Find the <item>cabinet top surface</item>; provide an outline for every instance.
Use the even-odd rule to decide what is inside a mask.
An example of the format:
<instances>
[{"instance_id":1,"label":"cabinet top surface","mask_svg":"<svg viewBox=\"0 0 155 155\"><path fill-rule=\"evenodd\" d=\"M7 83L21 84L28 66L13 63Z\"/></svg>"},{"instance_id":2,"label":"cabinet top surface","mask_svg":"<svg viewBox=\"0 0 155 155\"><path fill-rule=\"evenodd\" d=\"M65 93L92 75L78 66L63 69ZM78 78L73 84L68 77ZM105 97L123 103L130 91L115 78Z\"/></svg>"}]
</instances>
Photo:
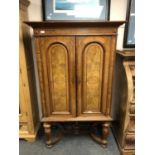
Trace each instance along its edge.
<instances>
[{"instance_id":1,"label":"cabinet top surface","mask_svg":"<svg viewBox=\"0 0 155 155\"><path fill-rule=\"evenodd\" d=\"M31 21L29 22L25 21L24 23L32 27L33 28L44 28L42 27L46 28L47 26L47 28L54 27L116 27L116 28L125 23L127 22L125 21L105 21L97 20L91 21L93 20L89 21L60 21L57 20L53 21Z\"/></svg>"},{"instance_id":2,"label":"cabinet top surface","mask_svg":"<svg viewBox=\"0 0 155 155\"><path fill-rule=\"evenodd\" d=\"M135 49L130 49L132 50L123 50L121 51L117 50L116 52L119 57L122 57L123 60L131 60L135 61Z\"/></svg>"}]
</instances>

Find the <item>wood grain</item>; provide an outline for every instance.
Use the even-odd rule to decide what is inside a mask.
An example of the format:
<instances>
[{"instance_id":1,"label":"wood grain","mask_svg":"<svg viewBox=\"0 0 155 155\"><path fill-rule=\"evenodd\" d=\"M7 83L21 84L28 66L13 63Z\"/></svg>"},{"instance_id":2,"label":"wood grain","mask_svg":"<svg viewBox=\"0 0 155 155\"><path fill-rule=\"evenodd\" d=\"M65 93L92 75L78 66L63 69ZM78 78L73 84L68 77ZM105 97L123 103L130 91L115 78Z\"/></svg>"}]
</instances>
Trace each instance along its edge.
<instances>
[{"instance_id":1,"label":"wood grain","mask_svg":"<svg viewBox=\"0 0 155 155\"><path fill-rule=\"evenodd\" d=\"M77 66L78 86L77 100L78 108L78 115L87 114L89 115L97 113L103 115L106 111L106 105L107 101L106 99L108 88L108 84L110 56L110 41L111 41L110 37L104 37L99 36L95 37L77 37L76 41L77 45L76 44L77 54Z\"/></svg>"},{"instance_id":2,"label":"wood grain","mask_svg":"<svg viewBox=\"0 0 155 155\"><path fill-rule=\"evenodd\" d=\"M131 154L133 155L135 151L135 64L134 59L135 56L134 51L130 51L128 50L126 51L121 51L117 52L117 57L115 75L115 81L114 94L115 100L114 100L116 120L113 124L113 128L114 134L118 143L120 151L121 151L122 155Z\"/></svg>"},{"instance_id":3,"label":"wood grain","mask_svg":"<svg viewBox=\"0 0 155 155\"><path fill-rule=\"evenodd\" d=\"M67 38L59 37L54 37L50 38L46 37L48 38L41 38L38 42L42 45L40 49L41 58L41 62L37 62L40 63L42 62L43 68L43 77L40 77L44 79L43 83L45 92L46 107L46 111L48 111L48 116L58 114L62 114L75 115L75 80L74 82L75 76L75 38L73 37L65 37ZM41 73L40 76L42 76Z\"/></svg>"},{"instance_id":4,"label":"wood grain","mask_svg":"<svg viewBox=\"0 0 155 155\"><path fill-rule=\"evenodd\" d=\"M104 51L101 45L96 43L89 43L91 44L87 45L83 51L82 57L83 61L82 70L83 68L83 75L82 79L83 87L83 105L83 112L92 112L90 111L100 112L101 106L101 96L102 86L101 88L102 83L103 65L104 55Z\"/></svg>"},{"instance_id":5,"label":"wood grain","mask_svg":"<svg viewBox=\"0 0 155 155\"><path fill-rule=\"evenodd\" d=\"M20 0L20 7L19 26L19 105L20 109L19 120L19 137L21 138L25 138L26 140L30 140L34 141L38 130L39 122L38 105L36 92L35 79L34 70L33 59L31 43L30 35L29 31L29 27L23 23L24 20L28 20L28 17L27 8L29 4L29 1L25 0Z\"/></svg>"},{"instance_id":6,"label":"wood grain","mask_svg":"<svg viewBox=\"0 0 155 155\"><path fill-rule=\"evenodd\" d=\"M49 122L90 121L109 122L113 119L110 115L111 109L112 84L113 78L113 72L115 61L116 39L118 25L125 23L120 21L111 22L95 21L96 22L88 21L52 21L50 22L24 22L32 27L33 27L35 40L37 60L41 92L42 108L43 115L42 122ZM104 138L102 137L107 144L106 140L108 136L109 126L107 122L103 127Z\"/></svg>"},{"instance_id":7,"label":"wood grain","mask_svg":"<svg viewBox=\"0 0 155 155\"><path fill-rule=\"evenodd\" d=\"M65 111L69 112L69 104L68 106L69 100L69 78L68 73L69 69L68 58L68 53L67 48L57 42L49 47L47 55L47 60L49 71L48 76L49 74L50 88L52 88L50 93L51 93L53 103L52 108L53 106L53 112Z\"/></svg>"},{"instance_id":8,"label":"wood grain","mask_svg":"<svg viewBox=\"0 0 155 155\"><path fill-rule=\"evenodd\" d=\"M52 20L54 21L50 20L52 21L46 21L42 22L38 21L30 21L32 22L25 21L25 23L35 29L38 28L47 28L58 27L56 28L61 27L83 27L81 28L88 27L98 27L96 28L104 27L112 29L113 28L117 28L121 25L127 22L125 21L113 21L97 20L71 20L73 21L69 20Z\"/></svg>"}]
</instances>

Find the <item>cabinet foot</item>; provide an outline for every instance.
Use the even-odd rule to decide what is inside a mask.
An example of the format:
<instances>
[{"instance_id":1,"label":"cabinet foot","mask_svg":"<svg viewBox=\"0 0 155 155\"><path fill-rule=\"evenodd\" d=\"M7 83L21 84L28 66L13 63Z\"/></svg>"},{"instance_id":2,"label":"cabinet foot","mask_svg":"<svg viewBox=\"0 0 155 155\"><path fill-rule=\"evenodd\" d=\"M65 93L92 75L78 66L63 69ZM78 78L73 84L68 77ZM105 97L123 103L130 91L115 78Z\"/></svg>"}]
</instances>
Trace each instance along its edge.
<instances>
[{"instance_id":1,"label":"cabinet foot","mask_svg":"<svg viewBox=\"0 0 155 155\"><path fill-rule=\"evenodd\" d=\"M110 123L108 122L106 122L102 124L102 137L101 137L103 145L106 147L108 143L107 139L109 135L109 131Z\"/></svg>"},{"instance_id":2,"label":"cabinet foot","mask_svg":"<svg viewBox=\"0 0 155 155\"><path fill-rule=\"evenodd\" d=\"M45 134L46 142L47 147L51 146L52 144L52 137L51 124L47 123L44 123L43 125Z\"/></svg>"},{"instance_id":3,"label":"cabinet foot","mask_svg":"<svg viewBox=\"0 0 155 155\"><path fill-rule=\"evenodd\" d=\"M52 148L54 146L51 144L46 144L47 149L48 148Z\"/></svg>"},{"instance_id":4,"label":"cabinet foot","mask_svg":"<svg viewBox=\"0 0 155 155\"><path fill-rule=\"evenodd\" d=\"M59 142L62 137L63 135L63 127L62 129L61 125L57 125L60 130L58 134L54 137L52 135L52 128L51 123L44 123L43 125L45 134L46 142L46 146L49 148L51 148L53 145L54 144L58 142L58 140Z\"/></svg>"},{"instance_id":5,"label":"cabinet foot","mask_svg":"<svg viewBox=\"0 0 155 155\"><path fill-rule=\"evenodd\" d=\"M109 135L109 133L110 123L108 122L106 122L102 124L102 128L101 137L97 136L92 132L91 131L91 136L93 139L94 140L98 143L101 144L102 147L105 148L106 148L108 143L107 139ZM95 123L92 127L95 131L96 129L96 125L97 127L98 123Z\"/></svg>"}]
</instances>

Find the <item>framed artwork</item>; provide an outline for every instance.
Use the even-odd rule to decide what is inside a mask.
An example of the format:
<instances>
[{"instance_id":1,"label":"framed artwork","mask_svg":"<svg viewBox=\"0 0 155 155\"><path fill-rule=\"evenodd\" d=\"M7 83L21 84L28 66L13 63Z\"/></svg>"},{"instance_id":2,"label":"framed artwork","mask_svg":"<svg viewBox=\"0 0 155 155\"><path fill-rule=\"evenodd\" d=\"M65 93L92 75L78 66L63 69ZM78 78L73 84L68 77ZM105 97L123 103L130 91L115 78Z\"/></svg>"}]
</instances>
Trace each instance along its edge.
<instances>
[{"instance_id":1,"label":"framed artwork","mask_svg":"<svg viewBox=\"0 0 155 155\"><path fill-rule=\"evenodd\" d=\"M127 23L126 23L124 35L124 40L123 47L126 48L135 48L135 0L128 0L128 7L127 11L126 20L129 22Z\"/></svg>"},{"instance_id":2,"label":"framed artwork","mask_svg":"<svg viewBox=\"0 0 155 155\"><path fill-rule=\"evenodd\" d=\"M43 19L44 21L57 20L109 20L110 10L110 0L42 0L43 12Z\"/></svg>"}]
</instances>

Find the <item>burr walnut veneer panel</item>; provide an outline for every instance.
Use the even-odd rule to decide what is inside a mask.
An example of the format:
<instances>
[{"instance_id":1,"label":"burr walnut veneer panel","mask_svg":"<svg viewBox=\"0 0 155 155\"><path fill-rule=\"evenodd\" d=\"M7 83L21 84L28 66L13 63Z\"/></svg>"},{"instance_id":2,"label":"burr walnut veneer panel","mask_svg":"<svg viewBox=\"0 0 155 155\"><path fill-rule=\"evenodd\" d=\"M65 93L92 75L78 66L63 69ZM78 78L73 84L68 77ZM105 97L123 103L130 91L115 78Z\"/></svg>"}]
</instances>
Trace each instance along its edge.
<instances>
[{"instance_id":1,"label":"burr walnut veneer panel","mask_svg":"<svg viewBox=\"0 0 155 155\"><path fill-rule=\"evenodd\" d=\"M106 104L107 88L108 76L107 74L109 69L110 57L110 48L111 38L109 37L97 36L91 37L87 36L89 37L77 37L77 53L78 83L78 93L77 97L78 105L78 114L81 115L87 114L88 115L94 114L98 115L102 115L106 113Z\"/></svg>"},{"instance_id":2,"label":"burr walnut veneer panel","mask_svg":"<svg viewBox=\"0 0 155 155\"><path fill-rule=\"evenodd\" d=\"M43 71L45 94L46 94L45 98L46 102L46 112L48 116L53 115L75 115L75 85L74 80L75 72L74 68L75 64L75 37L45 37L39 39L40 49L40 54L42 58L42 63Z\"/></svg>"}]
</instances>

